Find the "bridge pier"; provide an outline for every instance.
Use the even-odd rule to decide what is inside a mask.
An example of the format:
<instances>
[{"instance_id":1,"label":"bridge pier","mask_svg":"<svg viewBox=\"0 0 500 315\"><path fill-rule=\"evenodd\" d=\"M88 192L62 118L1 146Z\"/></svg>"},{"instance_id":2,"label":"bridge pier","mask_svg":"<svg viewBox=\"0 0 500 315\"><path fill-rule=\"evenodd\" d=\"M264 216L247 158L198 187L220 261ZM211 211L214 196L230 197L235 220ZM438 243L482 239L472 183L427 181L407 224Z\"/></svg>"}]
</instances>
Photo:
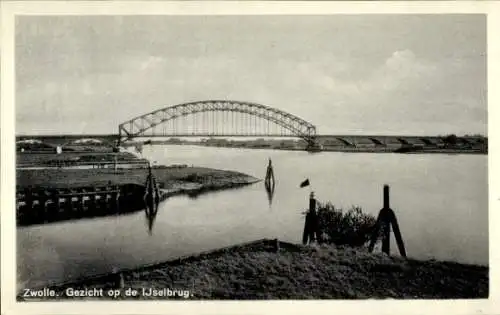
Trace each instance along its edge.
<instances>
[{"instance_id":1,"label":"bridge pier","mask_svg":"<svg viewBox=\"0 0 500 315\"><path fill-rule=\"evenodd\" d=\"M315 138L309 138L311 139L306 139L307 143L306 151L311 152L318 152L322 150L322 148L321 146Z\"/></svg>"}]
</instances>

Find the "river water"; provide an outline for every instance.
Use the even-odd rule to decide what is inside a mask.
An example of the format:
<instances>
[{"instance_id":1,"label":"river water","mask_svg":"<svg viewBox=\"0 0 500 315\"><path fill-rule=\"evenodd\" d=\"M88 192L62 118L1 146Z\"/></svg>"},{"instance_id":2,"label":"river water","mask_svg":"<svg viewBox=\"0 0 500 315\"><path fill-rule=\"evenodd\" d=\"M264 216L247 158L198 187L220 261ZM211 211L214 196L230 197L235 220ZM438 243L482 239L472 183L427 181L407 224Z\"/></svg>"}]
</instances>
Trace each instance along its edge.
<instances>
[{"instance_id":1,"label":"river water","mask_svg":"<svg viewBox=\"0 0 500 315\"><path fill-rule=\"evenodd\" d=\"M434 259L488 265L488 212L487 155L475 155L337 153L333 152L310 153L299 151L259 150L166 145L162 146L145 146L142 156L162 164L185 164L240 171L260 178L265 176L268 158L272 158L277 185L271 203L262 182L241 188L204 194L194 198L183 196L172 197L161 203L151 233L144 212L121 216L90 219L17 229L18 257L18 284L23 287L68 280L111 271L116 268L127 268L161 261L188 254L261 238L278 238L285 241L300 242L304 220L302 213L307 207L310 189L314 190L319 201L330 201L336 206L346 209L354 205L359 206L366 212L377 215L382 205L382 191L384 183L391 186L391 207L395 212L400 225L408 256L421 259ZM307 177L312 187L299 188L299 184ZM391 250L396 252L397 248L392 239Z\"/></svg>"}]
</instances>

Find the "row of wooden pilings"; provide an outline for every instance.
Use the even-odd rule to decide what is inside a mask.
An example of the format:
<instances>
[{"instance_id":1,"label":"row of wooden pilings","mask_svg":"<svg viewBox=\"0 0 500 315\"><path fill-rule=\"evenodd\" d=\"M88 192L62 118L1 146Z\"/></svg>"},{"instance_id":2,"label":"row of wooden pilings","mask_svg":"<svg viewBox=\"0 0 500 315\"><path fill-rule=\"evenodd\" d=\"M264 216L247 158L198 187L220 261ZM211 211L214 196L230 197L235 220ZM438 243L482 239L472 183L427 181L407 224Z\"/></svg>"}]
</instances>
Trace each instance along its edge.
<instances>
[{"instance_id":1,"label":"row of wooden pilings","mask_svg":"<svg viewBox=\"0 0 500 315\"><path fill-rule=\"evenodd\" d=\"M401 256L406 257L406 250L397 219L395 213L390 207L390 199L389 186L384 184L383 193L383 207L379 213L371 234L370 242L368 248L369 252L372 252L378 239L380 238L380 234L382 234L382 251L390 256L390 242L391 226L394 233L399 252ZM316 200L312 191L309 200L309 209L306 215L303 236L303 243L305 244L317 241L318 243L322 242L319 224L318 215L316 211Z\"/></svg>"},{"instance_id":2,"label":"row of wooden pilings","mask_svg":"<svg viewBox=\"0 0 500 315\"><path fill-rule=\"evenodd\" d=\"M17 223L21 226L81 218L103 216L130 212L145 209L148 217L150 229L158 208L158 204L164 196L160 190L152 171L150 163L148 163L148 175L144 185L132 184L115 185L110 182L106 185L72 188L17 187L16 192L16 201Z\"/></svg>"},{"instance_id":3,"label":"row of wooden pilings","mask_svg":"<svg viewBox=\"0 0 500 315\"><path fill-rule=\"evenodd\" d=\"M30 188L18 189L16 199L17 220L19 225L23 225L38 224L74 218L106 215L123 211L131 210L131 204L132 196L135 194L134 189L139 190L140 186L136 187L132 186L127 189L117 185L105 185L107 186L87 187L69 189L57 188L52 189L46 188Z\"/></svg>"}]
</instances>

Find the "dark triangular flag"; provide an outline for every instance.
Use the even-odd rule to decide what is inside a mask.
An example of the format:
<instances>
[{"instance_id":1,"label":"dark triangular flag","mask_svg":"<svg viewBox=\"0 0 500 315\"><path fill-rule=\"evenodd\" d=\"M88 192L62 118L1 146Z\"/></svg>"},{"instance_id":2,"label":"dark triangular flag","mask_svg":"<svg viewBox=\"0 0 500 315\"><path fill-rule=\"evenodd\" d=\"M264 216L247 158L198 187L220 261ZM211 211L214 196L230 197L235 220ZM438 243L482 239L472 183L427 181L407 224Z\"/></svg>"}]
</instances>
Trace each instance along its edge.
<instances>
[{"instance_id":1,"label":"dark triangular flag","mask_svg":"<svg viewBox=\"0 0 500 315\"><path fill-rule=\"evenodd\" d=\"M307 179L300 184L300 188L302 188L310 185L309 179Z\"/></svg>"}]
</instances>

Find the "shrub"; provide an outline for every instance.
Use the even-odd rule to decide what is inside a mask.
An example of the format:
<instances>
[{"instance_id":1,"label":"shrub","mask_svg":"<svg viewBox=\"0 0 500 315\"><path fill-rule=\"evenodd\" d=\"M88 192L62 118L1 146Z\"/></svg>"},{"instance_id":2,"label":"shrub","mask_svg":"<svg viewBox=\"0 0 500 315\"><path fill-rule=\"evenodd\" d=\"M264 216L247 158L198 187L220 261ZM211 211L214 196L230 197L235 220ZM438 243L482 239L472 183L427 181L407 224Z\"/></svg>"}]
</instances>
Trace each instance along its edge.
<instances>
[{"instance_id":1,"label":"shrub","mask_svg":"<svg viewBox=\"0 0 500 315\"><path fill-rule=\"evenodd\" d=\"M318 210L318 225L320 233L324 242L328 243L332 243L336 245L344 245L356 247L362 246L370 240L372 232L376 222L376 218L372 215L363 213L361 208L354 206L345 212L339 208L335 208L335 206L330 203L320 204Z\"/></svg>"}]
</instances>

